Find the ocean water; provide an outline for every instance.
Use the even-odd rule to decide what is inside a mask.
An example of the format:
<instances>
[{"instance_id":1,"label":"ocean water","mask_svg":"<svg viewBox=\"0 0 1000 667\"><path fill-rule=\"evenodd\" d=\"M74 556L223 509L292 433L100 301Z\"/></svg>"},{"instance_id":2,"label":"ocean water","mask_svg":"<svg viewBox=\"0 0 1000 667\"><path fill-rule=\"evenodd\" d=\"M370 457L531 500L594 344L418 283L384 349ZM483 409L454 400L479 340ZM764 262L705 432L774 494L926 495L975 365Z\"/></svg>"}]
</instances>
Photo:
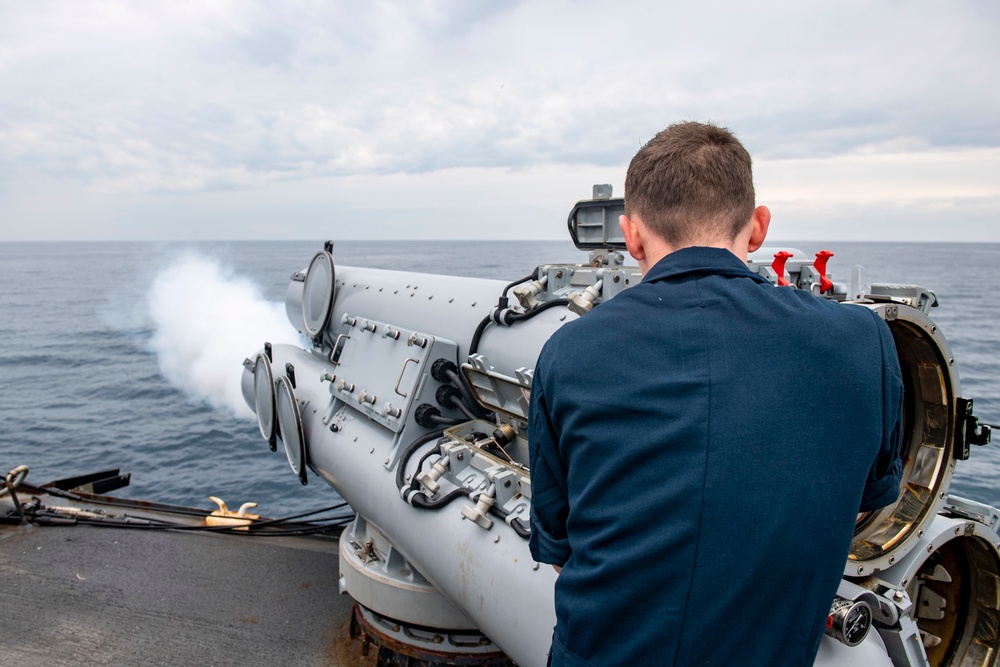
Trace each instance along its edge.
<instances>
[{"instance_id":1,"label":"ocean water","mask_svg":"<svg viewBox=\"0 0 1000 667\"><path fill-rule=\"evenodd\" d=\"M5 243L0 250L0 473L24 463L34 483L110 468L132 473L132 484L117 495L208 508L208 495L220 496L232 507L251 500L265 516L281 516L326 506L339 499L315 474L304 488L289 470L282 452L271 453L258 434L255 419L231 388L242 371L241 360L254 354L264 340L279 340L274 328L285 326L283 300L290 274L305 267L322 242L118 243ZM951 344L965 397L975 398L976 414L985 422L1000 424L1000 244L812 243L788 243L809 253L825 248L835 252L828 268L836 280L844 280L855 263L865 267L870 281L918 283L937 292L941 305L930 313ZM542 263L585 259L569 242L384 242L338 242L334 253L337 264L514 280ZM951 491L1000 507L1000 436L996 444L973 450L971 460L960 463Z\"/></svg>"}]
</instances>

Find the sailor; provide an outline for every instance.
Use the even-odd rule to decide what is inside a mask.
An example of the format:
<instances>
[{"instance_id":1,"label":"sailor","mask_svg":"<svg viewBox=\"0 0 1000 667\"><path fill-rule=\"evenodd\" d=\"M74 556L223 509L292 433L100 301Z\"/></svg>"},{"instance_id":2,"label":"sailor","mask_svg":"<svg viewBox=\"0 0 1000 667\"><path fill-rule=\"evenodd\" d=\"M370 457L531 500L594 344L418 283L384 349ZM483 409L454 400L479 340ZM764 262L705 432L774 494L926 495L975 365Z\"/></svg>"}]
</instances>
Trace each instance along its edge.
<instances>
[{"instance_id":1,"label":"sailor","mask_svg":"<svg viewBox=\"0 0 1000 667\"><path fill-rule=\"evenodd\" d=\"M762 245L771 219L768 208L755 205L750 154L727 129L687 121L666 128L640 149L628 166L621 228L629 251L643 273L643 281L556 332L542 350L533 379L530 416L532 503L530 548L534 559L562 568L555 587L556 623L550 655L551 665L707 665L812 666L848 554L857 515L890 504L899 494L902 380L888 325L871 309L818 298L803 290L774 286L747 267L747 255Z\"/></svg>"}]
</instances>

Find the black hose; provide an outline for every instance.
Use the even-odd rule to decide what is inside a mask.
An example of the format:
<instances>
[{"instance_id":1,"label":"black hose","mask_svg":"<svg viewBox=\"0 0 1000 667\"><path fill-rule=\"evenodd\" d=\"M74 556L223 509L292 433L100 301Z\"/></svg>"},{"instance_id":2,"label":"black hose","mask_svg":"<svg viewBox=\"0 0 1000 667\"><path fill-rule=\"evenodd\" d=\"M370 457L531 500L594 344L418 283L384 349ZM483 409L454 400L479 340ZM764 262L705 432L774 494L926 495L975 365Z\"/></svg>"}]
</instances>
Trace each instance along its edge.
<instances>
[{"instance_id":1,"label":"black hose","mask_svg":"<svg viewBox=\"0 0 1000 667\"><path fill-rule=\"evenodd\" d=\"M543 302L534 308L520 313L508 313L504 318L504 323L510 325L516 322L523 321L531 318L546 310L559 306L564 306L570 303L569 299L565 298L561 298Z\"/></svg>"},{"instance_id":2,"label":"black hose","mask_svg":"<svg viewBox=\"0 0 1000 667\"><path fill-rule=\"evenodd\" d=\"M477 352L481 337L485 329L493 319L491 314L485 317L478 325L472 337L469 348L468 355L474 354Z\"/></svg>"},{"instance_id":3,"label":"black hose","mask_svg":"<svg viewBox=\"0 0 1000 667\"><path fill-rule=\"evenodd\" d=\"M254 521L251 525L255 527L271 525L277 525L294 523L295 524L300 524L305 522L295 522L292 520L326 512L350 506L347 502L342 502L324 508L277 519L272 519L261 521Z\"/></svg>"},{"instance_id":4,"label":"black hose","mask_svg":"<svg viewBox=\"0 0 1000 667\"><path fill-rule=\"evenodd\" d=\"M423 466L430 457L436 454L440 454L440 450L432 448L421 457L417 464L414 475L412 476L410 484L410 490L419 490L420 484L416 477L417 477L416 473L423 469ZM442 460L444 457L442 454L441 456Z\"/></svg>"},{"instance_id":5,"label":"black hose","mask_svg":"<svg viewBox=\"0 0 1000 667\"><path fill-rule=\"evenodd\" d=\"M438 509L448 504L460 496L469 496L470 492L463 487L458 487L444 496L436 500L430 500L420 493L414 493L409 501L410 505L419 509Z\"/></svg>"},{"instance_id":6,"label":"black hose","mask_svg":"<svg viewBox=\"0 0 1000 667\"><path fill-rule=\"evenodd\" d=\"M119 508L128 507L135 509L141 508L145 509L150 508L160 512L185 516L203 517L211 513L204 510L166 505L142 503L125 499L97 496L89 494L82 495L51 486L47 486L39 490L50 496L77 501L83 501L92 504Z\"/></svg>"},{"instance_id":7,"label":"black hose","mask_svg":"<svg viewBox=\"0 0 1000 667\"><path fill-rule=\"evenodd\" d=\"M409 444L403 452L397 465L396 476L396 483L397 487L401 492L405 485L405 469L409 459L418 448L437 438L442 437L443 431L439 429L425 434L419 437Z\"/></svg>"},{"instance_id":8,"label":"black hose","mask_svg":"<svg viewBox=\"0 0 1000 667\"><path fill-rule=\"evenodd\" d=\"M440 415L432 415L427 415L427 419L435 423L440 424L444 426L451 426L462 423L464 420L456 418L447 417Z\"/></svg>"},{"instance_id":9,"label":"black hose","mask_svg":"<svg viewBox=\"0 0 1000 667\"><path fill-rule=\"evenodd\" d=\"M570 304L569 299L564 298L560 298L543 302L534 308L520 313L509 312L503 316L504 324L509 326L513 323L529 319L544 311L557 306ZM483 334L486 328L493 320L493 312L482 320L477 327L470 342L469 350L468 354L471 355L477 352Z\"/></svg>"},{"instance_id":10,"label":"black hose","mask_svg":"<svg viewBox=\"0 0 1000 667\"><path fill-rule=\"evenodd\" d=\"M305 522L298 524L302 528L272 528L264 530L243 530L244 526L217 526L177 524L163 521L142 519L146 524L108 518L93 518L81 516L67 516L59 512L43 511L35 515L31 520L38 525L55 526L81 525L110 528L148 530L167 530L193 532L207 532L260 537L309 535L326 533L342 529L353 520L353 516L334 518L322 524L312 524ZM253 529L253 524L247 524L246 528Z\"/></svg>"},{"instance_id":11,"label":"black hose","mask_svg":"<svg viewBox=\"0 0 1000 667\"><path fill-rule=\"evenodd\" d=\"M470 420L475 420L479 418L457 397L453 397L451 402L453 406L461 412Z\"/></svg>"},{"instance_id":12,"label":"black hose","mask_svg":"<svg viewBox=\"0 0 1000 667\"><path fill-rule=\"evenodd\" d=\"M507 295L510 289L527 281L535 278L535 270L533 272L506 285L503 290L497 306L497 312L501 311L507 308L508 304ZM485 317L478 325L471 340L468 354L471 355L477 352L481 337L485 329L489 324L491 320L492 314Z\"/></svg>"},{"instance_id":13,"label":"black hose","mask_svg":"<svg viewBox=\"0 0 1000 667\"><path fill-rule=\"evenodd\" d=\"M349 521L309 528L290 530L250 531L239 530L235 527L229 526L177 526L138 524L124 522L79 520L77 525L111 528L150 530L187 530L199 532L210 532L251 537L279 537L329 534L342 531Z\"/></svg>"},{"instance_id":14,"label":"black hose","mask_svg":"<svg viewBox=\"0 0 1000 667\"><path fill-rule=\"evenodd\" d=\"M438 509L449 503L460 495L464 495L468 496L470 492L462 487L454 490L445 496L436 500L431 500L421 493L413 493L419 491L420 485L417 479L417 474L423 467L424 463L432 456L439 453L437 449L431 449L422 456L418 463L414 474L411 479L407 501L412 506L419 509Z\"/></svg>"},{"instance_id":15,"label":"black hose","mask_svg":"<svg viewBox=\"0 0 1000 667\"><path fill-rule=\"evenodd\" d=\"M419 492L420 485L414 473L409 488L410 494L408 500L409 504L415 508L422 509L438 509L448 504L460 496L471 497L472 492L464 487L458 487L444 496L436 500L429 499L424 494ZM508 522L516 534L524 539L530 539L531 529L520 519L515 518ZM420 471L428 459L439 452L432 449L424 454L418 462L415 473ZM506 522L510 513L495 505L490 508L489 512L499 517Z\"/></svg>"},{"instance_id":16,"label":"black hose","mask_svg":"<svg viewBox=\"0 0 1000 667\"><path fill-rule=\"evenodd\" d=\"M272 530L277 529L284 530L283 526L302 526L310 529L330 525L336 525L341 522L353 519L353 514L347 517L339 516L326 519L321 523L309 521L295 521L301 518L344 508L350 506L346 501L331 506L281 518L258 520L253 520L245 526L251 532L264 529ZM130 515L126 513L121 515L125 520L133 519L165 528L175 528L179 530L201 529L208 528L215 530L229 528L229 526L220 526L210 527L195 525L178 524L168 520L155 518ZM244 526L240 526L241 530Z\"/></svg>"},{"instance_id":17,"label":"black hose","mask_svg":"<svg viewBox=\"0 0 1000 667\"><path fill-rule=\"evenodd\" d=\"M527 281L535 278L535 270L533 272L523 277L512 282L505 287L502 292L502 296L506 297L509 290L514 287Z\"/></svg>"},{"instance_id":18,"label":"black hose","mask_svg":"<svg viewBox=\"0 0 1000 667\"><path fill-rule=\"evenodd\" d=\"M451 370L446 370L445 375L449 380L451 384L457 388L461 392L466 406L475 412L481 413L479 418L485 418L489 414L476 400L466 382L465 377Z\"/></svg>"},{"instance_id":19,"label":"black hose","mask_svg":"<svg viewBox=\"0 0 1000 667\"><path fill-rule=\"evenodd\" d=\"M529 539L531 533L530 528L524 526L524 523L519 519L512 519L509 524L515 532L516 534L525 539Z\"/></svg>"},{"instance_id":20,"label":"black hose","mask_svg":"<svg viewBox=\"0 0 1000 667\"><path fill-rule=\"evenodd\" d=\"M512 519L508 522L507 520L511 513L501 507L494 505L489 510L489 512L499 517L510 525L517 535L525 539L529 538L531 533L530 529L521 519L517 518Z\"/></svg>"}]
</instances>

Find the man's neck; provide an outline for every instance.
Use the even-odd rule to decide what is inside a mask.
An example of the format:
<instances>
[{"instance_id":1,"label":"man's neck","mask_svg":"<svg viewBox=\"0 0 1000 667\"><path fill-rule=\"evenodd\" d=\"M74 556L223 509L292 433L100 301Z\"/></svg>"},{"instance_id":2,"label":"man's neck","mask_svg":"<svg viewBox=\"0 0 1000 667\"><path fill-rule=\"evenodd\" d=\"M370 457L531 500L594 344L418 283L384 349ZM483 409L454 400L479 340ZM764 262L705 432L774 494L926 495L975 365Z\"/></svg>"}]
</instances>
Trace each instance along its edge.
<instances>
[{"instance_id":1,"label":"man's neck","mask_svg":"<svg viewBox=\"0 0 1000 667\"><path fill-rule=\"evenodd\" d=\"M650 230L638 215L631 217L621 214L619 222L626 244L631 255L638 263L641 272L645 275L649 269L664 257L685 247L712 247L727 250L743 262L747 264L747 255L760 247L766 236L770 220L770 210L765 206L758 206L744 229L733 239L721 239L717 237L703 238L676 247L670 244L666 239Z\"/></svg>"}]
</instances>

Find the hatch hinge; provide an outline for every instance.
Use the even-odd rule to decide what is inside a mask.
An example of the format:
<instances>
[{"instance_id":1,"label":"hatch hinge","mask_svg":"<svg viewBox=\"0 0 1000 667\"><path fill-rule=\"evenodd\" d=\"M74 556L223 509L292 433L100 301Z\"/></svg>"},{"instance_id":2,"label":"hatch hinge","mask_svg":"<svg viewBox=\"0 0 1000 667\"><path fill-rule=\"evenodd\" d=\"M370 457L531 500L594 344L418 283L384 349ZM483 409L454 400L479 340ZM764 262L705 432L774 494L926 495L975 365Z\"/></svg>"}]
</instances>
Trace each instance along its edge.
<instances>
[{"instance_id":1,"label":"hatch hinge","mask_svg":"<svg viewBox=\"0 0 1000 667\"><path fill-rule=\"evenodd\" d=\"M984 424L980 424L978 419L973 413L973 399L958 398L956 402L956 428L955 441L956 445L955 458L959 460L965 460L969 458L971 445L983 446L989 443L991 439L991 426Z\"/></svg>"}]
</instances>

